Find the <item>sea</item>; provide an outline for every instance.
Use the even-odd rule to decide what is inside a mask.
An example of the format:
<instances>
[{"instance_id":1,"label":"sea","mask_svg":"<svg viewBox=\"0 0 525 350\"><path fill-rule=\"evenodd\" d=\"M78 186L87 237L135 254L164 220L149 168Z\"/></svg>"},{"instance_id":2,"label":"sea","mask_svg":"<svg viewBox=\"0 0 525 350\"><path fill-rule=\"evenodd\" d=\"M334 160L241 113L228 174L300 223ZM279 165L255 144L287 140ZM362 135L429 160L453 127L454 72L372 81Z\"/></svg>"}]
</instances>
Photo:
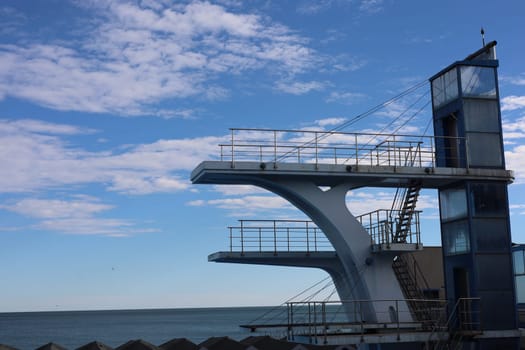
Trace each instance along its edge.
<instances>
[{"instance_id":1,"label":"sea","mask_svg":"<svg viewBox=\"0 0 525 350\"><path fill-rule=\"evenodd\" d=\"M141 339L158 346L174 338L186 338L197 344L211 337L226 336L236 340L240 340L251 335L258 335L238 326L245 324L249 324L262 318L269 313L276 312L275 308L267 307L236 307L234 308L202 308L90 311L29 312L11 313L0 313L0 344L8 345L21 350L33 350L50 342L56 343L68 349L75 349L96 340L112 347L117 347L130 340Z\"/></svg>"}]
</instances>

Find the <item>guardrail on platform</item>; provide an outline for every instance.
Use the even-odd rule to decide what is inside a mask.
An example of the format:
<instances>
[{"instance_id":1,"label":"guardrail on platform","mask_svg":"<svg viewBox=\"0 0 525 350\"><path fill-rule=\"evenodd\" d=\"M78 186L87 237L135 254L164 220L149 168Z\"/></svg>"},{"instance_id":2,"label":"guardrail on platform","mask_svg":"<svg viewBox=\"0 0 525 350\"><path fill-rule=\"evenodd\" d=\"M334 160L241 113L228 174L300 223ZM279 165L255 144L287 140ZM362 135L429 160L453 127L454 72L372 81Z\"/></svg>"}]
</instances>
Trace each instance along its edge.
<instances>
[{"instance_id":1,"label":"guardrail on platform","mask_svg":"<svg viewBox=\"0 0 525 350\"><path fill-rule=\"evenodd\" d=\"M389 245L395 242L394 238L396 231L396 220L399 216L400 210L380 209L355 217L360 222L370 235L371 240L371 244L384 244ZM410 230L406 238L406 243L421 244L420 235L420 223L419 214L423 211L414 211L412 219L410 223Z\"/></svg>"},{"instance_id":2,"label":"guardrail on platform","mask_svg":"<svg viewBox=\"0 0 525 350\"><path fill-rule=\"evenodd\" d=\"M288 313L288 338L293 340L295 336L308 336L311 343L326 343L326 339L331 335L353 334L362 336L367 333L376 330L387 331L400 336L402 332L410 331L414 332L421 331L429 332L434 329L441 328L442 320L446 319L446 300L421 300L417 299L411 300L393 300L361 300L339 301L319 301L293 302L287 303ZM427 319L415 321L411 321L410 309L402 307L409 302L419 304L426 309ZM363 310L372 306L381 320L379 323L364 319Z\"/></svg>"},{"instance_id":3,"label":"guardrail on platform","mask_svg":"<svg viewBox=\"0 0 525 350\"><path fill-rule=\"evenodd\" d=\"M348 133L327 131L259 129L235 128L231 129L231 139L229 143L220 144L220 161L231 161L233 167L236 161L255 161L263 163L281 163L339 164L381 166L405 166L410 158L413 167L436 167L435 150L435 141L445 144L444 148L451 163L460 163L457 150L461 147L466 147L465 139L448 137L440 138L425 136L364 133Z\"/></svg>"},{"instance_id":4,"label":"guardrail on platform","mask_svg":"<svg viewBox=\"0 0 525 350\"><path fill-rule=\"evenodd\" d=\"M333 247L324 234L312 221L302 220L239 220L240 225L228 227L230 232L229 236L230 246L230 251L239 251L243 254L245 251L268 252L279 252L302 251L308 252L327 251L334 251Z\"/></svg>"},{"instance_id":5,"label":"guardrail on platform","mask_svg":"<svg viewBox=\"0 0 525 350\"><path fill-rule=\"evenodd\" d=\"M327 343L327 338L331 335L354 334L363 336L367 333L376 330L387 331L397 335L398 339L405 331L430 333L429 341L440 341L438 334L447 333L453 334L457 332L469 335L482 333L480 298L460 298L450 309L447 317L447 301L434 299L380 300L323 301L287 302L288 316L287 328L288 338L293 340L295 336L307 336L311 343ZM428 317L415 321L407 321L410 311L401 306L409 303L420 305L419 310ZM362 310L372 305L376 311L376 315L383 320L379 323L374 323L364 319ZM349 314L348 310L353 310L353 314Z\"/></svg>"}]
</instances>

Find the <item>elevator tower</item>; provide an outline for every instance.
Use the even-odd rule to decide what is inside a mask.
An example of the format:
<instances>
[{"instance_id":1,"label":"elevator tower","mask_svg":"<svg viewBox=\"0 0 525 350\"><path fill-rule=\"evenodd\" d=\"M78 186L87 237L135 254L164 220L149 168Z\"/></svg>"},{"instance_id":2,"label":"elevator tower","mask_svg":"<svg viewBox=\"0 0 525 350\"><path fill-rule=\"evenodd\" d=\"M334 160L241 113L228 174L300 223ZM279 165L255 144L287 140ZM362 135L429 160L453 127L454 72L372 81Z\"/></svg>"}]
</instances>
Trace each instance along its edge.
<instances>
[{"instance_id":1,"label":"elevator tower","mask_svg":"<svg viewBox=\"0 0 525 350\"><path fill-rule=\"evenodd\" d=\"M507 188L508 182L500 179L480 180L469 180L465 179L439 189L440 217L446 294L450 312L460 298L480 298L475 302L469 302L457 306L459 313L467 311L473 319L454 327L465 327L477 321L487 331L502 331L516 329L515 293L512 269L511 240ZM459 168L470 170L479 169L505 169L497 72L496 45L495 40L463 60L454 63L431 78L434 131L436 138L436 162L438 167ZM508 338L504 344L502 339L483 340L481 348L491 348L489 344L497 342L500 348L515 348L516 339Z\"/></svg>"}]
</instances>

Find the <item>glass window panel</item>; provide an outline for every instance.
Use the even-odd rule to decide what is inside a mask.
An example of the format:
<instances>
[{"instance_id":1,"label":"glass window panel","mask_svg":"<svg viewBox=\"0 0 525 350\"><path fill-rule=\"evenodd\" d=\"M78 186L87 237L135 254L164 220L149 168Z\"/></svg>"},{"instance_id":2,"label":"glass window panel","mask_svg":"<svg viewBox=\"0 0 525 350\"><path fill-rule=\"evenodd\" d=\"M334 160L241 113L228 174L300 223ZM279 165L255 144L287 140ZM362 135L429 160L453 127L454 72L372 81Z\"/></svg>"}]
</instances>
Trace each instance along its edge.
<instances>
[{"instance_id":1,"label":"glass window panel","mask_svg":"<svg viewBox=\"0 0 525 350\"><path fill-rule=\"evenodd\" d=\"M433 80L432 84L433 102L435 108L439 107L454 99L458 97L457 69L453 68L445 73L439 77Z\"/></svg>"},{"instance_id":2,"label":"glass window panel","mask_svg":"<svg viewBox=\"0 0 525 350\"><path fill-rule=\"evenodd\" d=\"M469 165L472 167L480 166L481 167L501 167L503 159L502 156L502 151L500 138L500 134L496 133L468 133L467 136L468 147Z\"/></svg>"},{"instance_id":3,"label":"glass window panel","mask_svg":"<svg viewBox=\"0 0 525 350\"><path fill-rule=\"evenodd\" d=\"M466 192L462 187L458 189L452 189L444 190L440 192L441 215L442 220L445 221L466 217L467 213L467 207Z\"/></svg>"},{"instance_id":4,"label":"glass window panel","mask_svg":"<svg viewBox=\"0 0 525 350\"><path fill-rule=\"evenodd\" d=\"M458 97L458 88L457 75L457 71L455 68L451 70L444 74L444 82L445 98L445 102L448 102Z\"/></svg>"},{"instance_id":5,"label":"glass window panel","mask_svg":"<svg viewBox=\"0 0 525 350\"><path fill-rule=\"evenodd\" d=\"M497 100L466 99L463 101L463 107L466 131L489 132L500 132L500 126Z\"/></svg>"},{"instance_id":6,"label":"glass window panel","mask_svg":"<svg viewBox=\"0 0 525 350\"><path fill-rule=\"evenodd\" d=\"M506 213L507 203L508 203L506 193L506 184L473 184L470 188L470 195L472 204L473 216L498 217L505 217Z\"/></svg>"},{"instance_id":7,"label":"glass window panel","mask_svg":"<svg viewBox=\"0 0 525 350\"><path fill-rule=\"evenodd\" d=\"M523 276L516 276L515 280L516 282L516 288L517 302L520 303L525 303L525 275L521 275Z\"/></svg>"},{"instance_id":8,"label":"glass window panel","mask_svg":"<svg viewBox=\"0 0 525 350\"><path fill-rule=\"evenodd\" d=\"M443 76L441 76L433 80L432 84L432 88L433 102L435 108L441 106L444 102L445 97L444 93L444 89Z\"/></svg>"},{"instance_id":9,"label":"glass window panel","mask_svg":"<svg viewBox=\"0 0 525 350\"><path fill-rule=\"evenodd\" d=\"M445 253L447 255L453 255L467 253L470 251L470 240L468 230L468 225L466 220L464 221L454 222L443 225L443 237Z\"/></svg>"},{"instance_id":10,"label":"glass window panel","mask_svg":"<svg viewBox=\"0 0 525 350\"><path fill-rule=\"evenodd\" d=\"M520 275L525 274L525 263L524 259L523 250L515 250L517 251L513 251L514 267L514 271L516 275Z\"/></svg>"},{"instance_id":11,"label":"glass window panel","mask_svg":"<svg viewBox=\"0 0 525 350\"><path fill-rule=\"evenodd\" d=\"M494 68L488 67L466 66L461 66L461 79L463 96L496 97L496 85Z\"/></svg>"}]
</instances>

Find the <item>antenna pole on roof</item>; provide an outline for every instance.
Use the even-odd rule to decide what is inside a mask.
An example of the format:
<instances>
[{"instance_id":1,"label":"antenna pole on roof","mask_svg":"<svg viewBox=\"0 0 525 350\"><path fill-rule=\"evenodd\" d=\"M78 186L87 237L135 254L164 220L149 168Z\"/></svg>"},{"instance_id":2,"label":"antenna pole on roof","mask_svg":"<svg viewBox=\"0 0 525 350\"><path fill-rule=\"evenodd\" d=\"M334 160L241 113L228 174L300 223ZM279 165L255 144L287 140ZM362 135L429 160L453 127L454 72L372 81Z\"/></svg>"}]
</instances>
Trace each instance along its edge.
<instances>
[{"instance_id":1,"label":"antenna pole on roof","mask_svg":"<svg viewBox=\"0 0 525 350\"><path fill-rule=\"evenodd\" d=\"M485 46L485 39L484 35L485 33L483 27L481 27L481 31L480 31L482 39L482 44L484 48Z\"/></svg>"}]
</instances>

